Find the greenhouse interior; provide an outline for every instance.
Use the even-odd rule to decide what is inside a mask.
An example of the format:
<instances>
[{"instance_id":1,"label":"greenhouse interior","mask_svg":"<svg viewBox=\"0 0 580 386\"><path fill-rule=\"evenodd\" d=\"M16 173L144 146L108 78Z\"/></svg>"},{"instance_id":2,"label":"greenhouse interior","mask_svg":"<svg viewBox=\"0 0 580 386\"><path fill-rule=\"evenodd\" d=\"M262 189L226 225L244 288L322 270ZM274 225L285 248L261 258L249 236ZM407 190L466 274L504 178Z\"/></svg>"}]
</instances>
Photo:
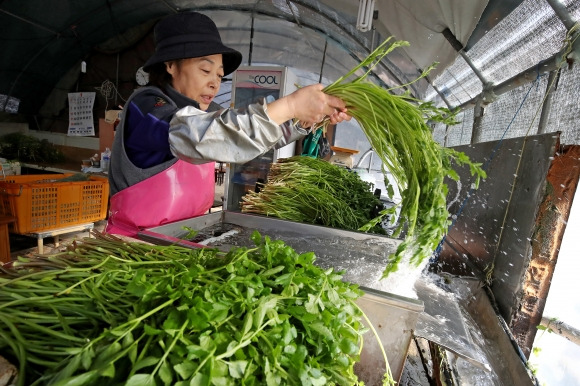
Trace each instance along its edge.
<instances>
[{"instance_id":1,"label":"greenhouse interior","mask_svg":"<svg viewBox=\"0 0 580 386\"><path fill-rule=\"evenodd\" d=\"M332 0L196 1L186 0L0 0L1 43L0 84L0 386L53 384L192 385L244 384L487 385L580 385L580 302L577 297L580 206L574 199L580 175L580 0L476 0L472 1ZM173 87L172 92L196 103L176 106L169 128L169 170L203 170L211 180L204 209L195 213L164 190L173 172L132 164L127 133L138 111L147 119L161 119L134 109L135 98L156 87L152 59L163 50L160 20L195 11L213 20L226 51L208 52L227 60L232 50L242 55L233 72L224 72L209 105ZM181 111L187 123L214 120L238 133L250 114L264 114L268 125L253 127L247 136L222 139L214 156L178 155L173 134ZM312 121L300 110L278 122L273 117L277 103L307 92L315 85L346 104ZM271 135L258 132L272 126L280 133L291 128L301 135L278 147L282 133L255 155L242 160L228 150ZM126 233L114 231L113 218L124 211L139 219L153 212L163 218ZM194 178L176 190L190 196L206 194ZM201 56L184 54L161 61L170 80L172 64Z\"/></svg>"}]
</instances>

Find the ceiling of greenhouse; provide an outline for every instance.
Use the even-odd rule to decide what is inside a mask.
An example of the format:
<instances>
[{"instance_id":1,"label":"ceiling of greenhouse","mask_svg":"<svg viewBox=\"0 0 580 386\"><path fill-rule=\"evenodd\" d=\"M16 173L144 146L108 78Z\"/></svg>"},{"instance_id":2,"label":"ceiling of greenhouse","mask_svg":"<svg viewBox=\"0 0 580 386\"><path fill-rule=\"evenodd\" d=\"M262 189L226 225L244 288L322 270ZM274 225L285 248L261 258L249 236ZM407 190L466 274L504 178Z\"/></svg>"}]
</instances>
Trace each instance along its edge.
<instances>
[{"instance_id":1,"label":"ceiling of greenhouse","mask_svg":"<svg viewBox=\"0 0 580 386\"><path fill-rule=\"evenodd\" d=\"M419 98L436 99L443 95L454 107L469 100L482 85L447 40L452 35L469 55L474 52L474 63L486 68L485 75L493 82L499 82L506 75L531 65L559 49L559 41L566 30L547 3L535 0L534 19L544 22L541 32L546 34L544 42L554 47L538 52L527 52L520 46L538 31L533 21L521 24L517 18L509 25L518 32L503 29L498 36L492 33L497 25L508 19L526 0L443 0L435 1L374 0L372 17L362 27L356 22L360 6L365 0L256 0L252 1L196 0L26 0L0 0L0 23L3 31L0 67L0 110L10 111L10 105L20 113L36 114L60 80L92 52L119 52L132 46L150 32L155 22L163 16L185 10L194 10L205 13L216 22L225 43L243 53L243 65L279 65L292 67L303 77L323 82L335 80L356 65L375 47L389 37L409 42L409 46L396 49L374 70L374 80L388 87L409 84L404 88ZM525 56L517 70L505 65L512 53ZM412 83L432 63L438 63L427 78ZM498 40L507 41L490 50L488 45ZM568 6L577 12L578 2L570 0ZM437 94L433 86L444 91ZM144 54L140 61L144 62L148 56ZM505 40L507 32L512 39Z\"/></svg>"}]
</instances>

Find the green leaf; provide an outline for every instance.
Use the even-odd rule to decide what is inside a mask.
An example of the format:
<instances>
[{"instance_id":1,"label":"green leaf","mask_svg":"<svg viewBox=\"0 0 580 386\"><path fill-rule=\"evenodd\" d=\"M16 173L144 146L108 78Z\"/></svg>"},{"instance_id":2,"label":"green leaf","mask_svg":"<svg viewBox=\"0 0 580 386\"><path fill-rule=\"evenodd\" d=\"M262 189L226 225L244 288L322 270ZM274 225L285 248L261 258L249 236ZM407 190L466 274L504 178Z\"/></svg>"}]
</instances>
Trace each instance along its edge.
<instances>
[{"instance_id":1,"label":"green leaf","mask_svg":"<svg viewBox=\"0 0 580 386\"><path fill-rule=\"evenodd\" d=\"M198 365L189 360L185 360L180 363L177 364L173 367L177 374L179 374L182 378L183 379L189 379L193 374L196 369L197 369Z\"/></svg>"},{"instance_id":2,"label":"green leaf","mask_svg":"<svg viewBox=\"0 0 580 386\"><path fill-rule=\"evenodd\" d=\"M82 359L81 355L74 355L71 360L69 360L64 369L60 371L58 377L59 379L68 378L70 377L77 371L81 364Z\"/></svg>"},{"instance_id":3,"label":"green leaf","mask_svg":"<svg viewBox=\"0 0 580 386\"><path fill-rule=\"evenodd\" d=\"M356 343L349 339L342 339L339 344L339 347L343 353L350 355L354 355L354 354L358 353L359 349L358 345Z\"/></svg>"},{"instance_id":4,"label":"green leaf","mask_svg":"<svg viewBox=\"0 0 580 386\"><path fill-rule=\"evenodd\" d=\"M255 311L254 323L254 327L257 329L261 327L267 311L271 310L275 308L277 304L277 298L273 296L266 296L261 299L258 306Z\"/></svg>"},{"instance_id":5,"label":"green leaf","mask_svg":"<svg viewBox=\"0 0 580 386\"><path fill-rule=\"evenodd\" d=\"M93 370L88 372L84 373L53 383L54 386L82 386L90 383L97 379L98 375L97 370Z\"/></svg>"},{"instance_id":6,"label":"green leaf","mask_svg":"<svg viewBox=\"0 0 580 386\"><path fill-rule=\"evenodd\" d=\"M340 297L335 289L331 287L332 288L329 288L327 292L328 300L335 305L338 305L340 301Z\"/></svg>"},{"instance_id":7,"label":"green leaf","mask_svg":"<svg viewBox=\"0 0 580 386\"><path fill-rule=\"evenodd\" d=\"M160 358L151 356L149 356L142 359L135 364L133 368L133 372L136 372L141 369L144 368L156 365L160 362Z\"/></svg>"},{"instance_id":8,"label":"green leaf","mask_svg":"<svg viewBox=\"0 0 580 386\"><path fill-rule=\"evenodd\" d=\"M182 226L182 229L188 232L181 238L185 240L190 240L194 238L198 233L199 231L187 226Z\"/></svg>"},{"instance_id":9,"label":"green leaf","mask_svg":"<svg viewBox=\"0 0 580 386\"><path fill-rule=\"evenodd\" d=\"M127 354L131 364L135 365L136 357L137 359L138 349L138 345L136 344L134 344L129 350Z\"/></svg>"},{"instance_id":10,"label":"green leaf","mask_svg":"<svg viewBox=\"0 0 580 386\"><path fill-rule=\"evenodd\" d=\"M321 375L320 377L315 377L317 378L312 377L309 379L313 386L321 386L326 385L328 381L327 378Z\"/></svg>"},{"instance_id":11,"label":"green leaf","mask_svg":"<svg viewBox=\"0 0 580 386\"><path fill-rule=\"evenodd\" d=\"M251 313L249 312L245 314L244 323L241 333L242 339L246 336L251 329L253 324L253 318Z\"/></svg>"},{"instance_id":12,"label":"green leaf","mask_svg":"<svg viewBox=\"0 0 580 386\"><path fill-rule=\"evenodd\" d=\"M252 233L251 237L250 237L252 241L255 245L260 245L262 240L262 237L260 233L256 230L255 229Z\"/></svg>"},{"instance_id":13,"label":"green leaf","mask_svg":"<svg viewBox=\"0 0 580 386\"><path fill-rule=\"evenodd\" d=\"M288 284L293 276L294 276L294 273L290 272L276 277L274 281L275 283L280 285L284 285L284 286Z\"/></svg>"},{"instance_id":14,"label":"green leaf","mask_svg":"<svg viewBox=\"0 0 580 386\"><path fill-rule=\"evenodd\" d=\"M105 367L99 371L99 375L105 377L114 378L115 376L115 367L113 363L108 363L110 364L105 365Z\"/></svg>"},{"instance_id":15,"label":"green leaf","mask_svg":"<svg viewBox=\"0 0 580 386\"><path fill-rule=\"evenodd\" d=\"M92 363L93 360L95 356L95 352L94 351L93 346L88 346L86 350L85 350L81 353L82 363L82 367L86 370L87 370L91 367Z\"/></svg>"},{"instance_id":16,"label":"green leaf","mask_svg":"<svg viewBox=\"0 0 580 386\"><path fill-rule=\"evenodd\" d=\"M125 332L122 342L122 347L125 348L131 345L134 341L133 335L130 331L126 333Z\"/></svg>"},{"instance_id":17,"label":"green leaf","mask_svg":"<svg viewBox=\"0 0 580 386\"><path fill-rule=\"evenodd\" d=\"M144 324L144 330L145 334L150 336L159 335L163 333L163 330L155 328L147 324Z\"/></svg>"},{"instance_id":18,"label":"green leaf","mask_svg":"<svg viewBox=\"0 0 580 386\"><path fill-rule=\"evenodd\" d=\"M300 289L298 285L294 283L289 283L283 290L281 293L282 296L287 297L292 297L297 295Z\"/></svg>"},{"instance_id":19,"label":"green leaf","mask_svg":"<svg viewBox=\"0 0 580 386\"><path fill-rule=\"evenodd\" d=\"M460 178L456 171L452 169L449 169L447 172L448 177L455 181L459 181Z\"/></svg>"},{"instance_id":20,"label":"green leaf","mask_svg":"<svg viewBox=\"0 0 580 386\"><path fill-rule=\"evenodd\" d=\"M189 354L188 358L192 359L197 359L202 358L206 356L210 350L206 349L201 346L197 345L188 345L186 348Z\"/></svg>"},{"instance_id":21,"label":"green leaf","mask_svg":"<svg viewBox=\"0 0 580 386\"><path fill-rule=\"evenodd\" d=\"M232 378L224 377L212 377L211 380L211 384L215 386L231 386L234 384L231 379Z\"/></svg>"},{"instance_id":22,"label":"green leaf","mask_svg":"<svg viewBox=\"0 0 580 386\"><path fill-rule=\"evenodd\" d=\"M146 270L142 269L137 271L139 272L134 276L132 280L127 287L127 291L131 294L136 296L141 297L146 293L147 287L145 281L147 280L146 275Z\"/></svg>"},{"instance_id":23,"label":"green leaf","mask_svg":"<svg viewBox=\"0 0 580 386\"><path fill-rule=\"evenodd\" d=\"M205 350L208 352L213 350L215 348L215 344L213 340L210 336L204 335L200 337L200 346Z\"/></svg>"},{"instance_id":24,"label":"green leaf","mask_svg":"<svg viewBox=\"0 0 580 386\"><path fill-rule=\"evenodd\" d=\"M156 383L152 374L136 374L129 378L125 384L125 386L156 386Z\"/></svg>"},{"instance_id":25,"label":"green leaf","mask_svg":"<svg viewBox=\"0 0 580 386\"><path fill-rule=\"evenodd\" d=\"M211 370L210 375L212 379L218 377L228 377L229 371L228 366L224 361L220 360L218 361L214 361Z\"/></svg>"},{"instance_id":26,"label":"green leaf","mask_svg":"<svg viewBox=\"0 0 580 386\"><path fill-rule=\"evenodd\" d=\"M238 361L233 361L227 362L230 376L237 379L241 378L244 376L245 370L248 364L248 362L244 360L236 360Z\"/></svg>"},{"instance_id":27,"label":"green leaf","mask_svg":"<svg viewBox=\"0 0 580 386\"><path fill-rule=\"evenodd\" d=\"M120 352L122 348L121 344L118 342L114 342L109 344L105 349L98 354L94 362L93 367L101 367L105 364L109 362L111 358Z\"/></svg>"},{"instance_id":28,"label":"green leaf","mask_svg":"<svg viewBox=\"0 0 580 386\"><path fill-rule=\"evenodd\" d=\"M183 314L175 309L172 309L168 316L163 323L163 328L166 332L179 330L179 329L183 326L184 318Z\"/></svg>"},{"instance_id":29,"label":"green leaf","mask_svg":"<svg viewBox=\"0 0 580 386\"><path fill-rule=\"evenodd\" d=\"M164 383L164 384L168 385L173 383L173 373L167 361L164 361L160 367L159 370L159 376Z\"/></svg>"},{"instance_id":30,"label":"green leaf","mask_svg":"<svg viewBox=\"0 0 580 386\"><path fill-rule=\"evenodd\" d=\"M334 340L334 336L331 330L321 322L314 322L309 325L309 328L317 332L323 336L326 340L332 341Z\"/></svg>"},{"instance_id":31,"label":"green leaf","mask_svg":"<svg viewBox=\"0 0 580 386\"><path fill-rule=\"evenodd\" d=\"M225 320L226 320L229 315L229 309L223 309L215 308L215 306L209 314L208 313L209 321L210 319L212 325L219 324Z\"/></svg>"},{"instance_id":32,"label":"green leaf","mask_svg":"<svg viewBox=\"0 0 580 386\"><path fill-rule=\"evenodd\" d=\"M281 377L273 372L269 363L269 362L268 358L264 358L264 372L266 375L266 382L267 386L277 386L281 384L282 384L281 379Z\"/></svg>"},{"instance_id":33,"label":"green leaf","mask_svg":"<svg viewBox=\"0 0 580 386\"><path fill-rule=\"evenodd\" d=\"M271 268L261 273L260 276L264 277L268 277L269 276L274 275L282 271L286 268L284 265L280 265L273 268Z\"/></svg>"},{"instance_id":34,"label":"green leaf","mask_svg":"<svg viewBox=\"0 0 580 386\"><path fill-rule=\"evenodd\" d=\"M285 322L283 326L283 333L282 342L286 344L288 344L292 342L296 339L297 335L297 330L295 326L290 324L289 322Z\"/></svg>"},{"instance_id":35,"label":"green leaf","mask_svg":"<svg viewBox=\"0 0 580 386\"><path fill-rule=\"evenodd\" d=\"M209 327L210 316L208 312L203 308L205 303L206 308L208 304L200 298L196 298L194 301L195 303L195 307L188 310L187 316L192 328L196 330L203 330Z\"/></svg>"},{"instance_id":36,"label":"green leaf","mask_svg":"<svg viewBox=\"0 0 580 386\"><path fill-rule=\"evenodd\" d=\"M201 373L197 373L191 380L190 382L190 386L206 386L210 385L210 382L209 377Z\"/></svg>"},{"instance_id":37,"label":"green leaf","mask_svg":"<svg viewBox=\"0 0 580 386\"><path fill-rule=\"evenodd\" d=\"M308 301L304 304L306 311L312 314L317 314L319 313L318 304L318 300L319 302L318 296L312 294L308 294Z\"/></svg>"}]
</instances>

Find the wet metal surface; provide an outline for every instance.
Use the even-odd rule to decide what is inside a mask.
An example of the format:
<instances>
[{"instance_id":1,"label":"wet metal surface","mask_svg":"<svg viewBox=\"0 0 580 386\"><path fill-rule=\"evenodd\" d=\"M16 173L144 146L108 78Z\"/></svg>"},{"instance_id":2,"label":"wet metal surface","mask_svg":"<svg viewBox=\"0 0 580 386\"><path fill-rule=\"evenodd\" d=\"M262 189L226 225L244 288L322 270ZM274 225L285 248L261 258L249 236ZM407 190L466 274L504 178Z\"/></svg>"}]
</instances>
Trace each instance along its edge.
<instances>
[{"instance_id":1,"label":"wet metal surface","mask_svg":"<svg viewBox=\"0 0 580 386\"><path fill-rule=\"evenodd\" d=\"M413 281L407 280L405 271L401 270L398 274L387 280L381 280L382 273L387 264L389 255L395 251L400 241L383 236L300 223L259 216L224 211L157 227L140 233L139 237L148 241L157 240L167 237L183 240L182 244L186 245L190 242L215 247L225 251L234 246L253 246L249 236L256 230L262 235L283 241L300 253L314 252L316 256L315 264L324 269L332 267L338 271L345 270L344 280L381 291L407 296L415 291L403 291L404 286L412 290ZM189 228L199 231L193 238L185 238Z\"/></svg>"},{"instance_id":2,"label":"wet metal surface","mask_svg":"<svg viewBox=\"0 0 580 386\"><path fill-rule=\"evenodd\" d=\"M425 312L420 315L417 324L415 334L446 348L475 365L486 370L491 370L486 359L473 343L469 335L463 320L464 320L456 298L453 293L444 290L438 287L431 282L419 279L415 284L420 299L424 302Z\"/></svg>"}]
</instances>

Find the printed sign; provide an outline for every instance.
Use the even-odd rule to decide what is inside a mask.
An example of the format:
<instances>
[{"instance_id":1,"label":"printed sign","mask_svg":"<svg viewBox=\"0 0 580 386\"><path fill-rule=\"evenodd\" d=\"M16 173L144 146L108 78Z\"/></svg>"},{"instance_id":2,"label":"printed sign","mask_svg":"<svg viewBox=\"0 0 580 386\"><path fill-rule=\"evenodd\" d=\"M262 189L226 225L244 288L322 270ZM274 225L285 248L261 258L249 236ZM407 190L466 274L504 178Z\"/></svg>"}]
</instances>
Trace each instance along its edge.
<instances>
[{"instance_id":1,"label":"printed sign","mask_svg":"<svg viewBox=\"0 0 580 386\"><path fill-rule=\"evenodd\" d=\"M94 136L95 134L93 119L93 107L95 99L95 92L80 92L76 93L68 93L69 109L69 121L68 136Z\"/></svg>"},{"instance_id":2,"label":"printed sign","mask_svg":"<svg viewBox=\"0 0 580 386\"><path fill-rule=\"evenodd\" d=\"M236 79L236 87L241 88L264 88L277 90L281 89L282 80L282 71L268 71L256 69L257 70L237 70L235 75Z\"/></svg>"}]
</instances>

